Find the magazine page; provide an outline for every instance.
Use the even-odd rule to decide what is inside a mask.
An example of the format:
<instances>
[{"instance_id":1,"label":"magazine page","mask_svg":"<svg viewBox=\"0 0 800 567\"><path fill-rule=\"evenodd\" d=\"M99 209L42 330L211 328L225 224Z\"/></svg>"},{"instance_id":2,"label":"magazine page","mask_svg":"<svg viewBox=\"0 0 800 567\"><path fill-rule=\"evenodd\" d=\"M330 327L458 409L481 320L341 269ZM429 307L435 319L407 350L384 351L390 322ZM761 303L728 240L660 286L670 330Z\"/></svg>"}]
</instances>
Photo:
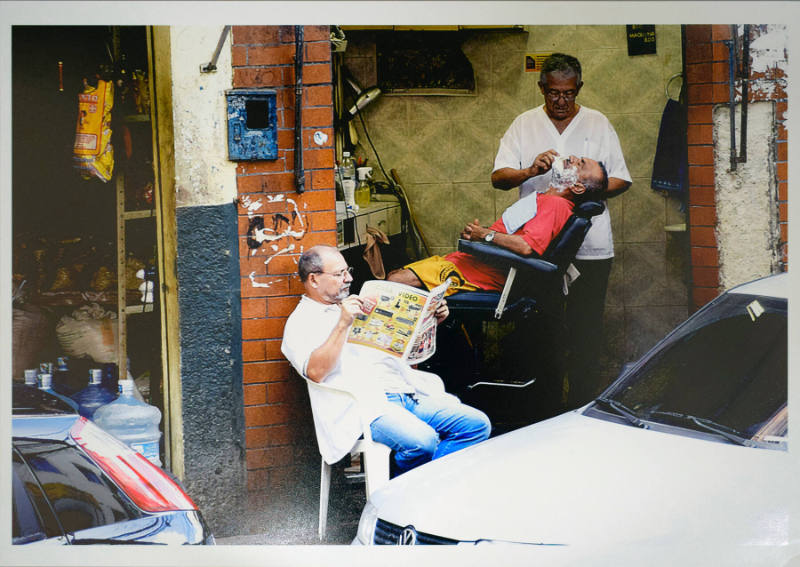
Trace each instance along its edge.
<instances>
[{"instance_id":1,"label":"magazine page","mask_svg":"<svg viewBox=\"0 0 800 567\"><path fill-rule=\"evenodd\" d=\"M416 364L427 359L435 353L436 347L436 341L437 325L435 317L435 311L437 306L444 296L450 284L449 280L430 291L417 332L412 344L406 354L406 360L411 364Z\"/></svg>"},{"instance_id":2,"label":"magazine page","mask_svg":"<svg viewBox=\"0 0 800 567\"><path fill-rule=\"evenodd\" d=\"M357 314L348 336L348 342L376 349L399 358L407 358L412 344L418 343L417 338L422 327L429 327L429 321L433 321L433 333L435 337L435 320L432 315L437 302L430 301L432 296L437 295L441 298L449 284L436 288L431 292L394 282L379 280L371 280L364 283L359 294L362 298L370 300L371 308L368 313ZM430 356L435 348L435 343L424 349L425 358Z\"/></svg>"}]
</instances>

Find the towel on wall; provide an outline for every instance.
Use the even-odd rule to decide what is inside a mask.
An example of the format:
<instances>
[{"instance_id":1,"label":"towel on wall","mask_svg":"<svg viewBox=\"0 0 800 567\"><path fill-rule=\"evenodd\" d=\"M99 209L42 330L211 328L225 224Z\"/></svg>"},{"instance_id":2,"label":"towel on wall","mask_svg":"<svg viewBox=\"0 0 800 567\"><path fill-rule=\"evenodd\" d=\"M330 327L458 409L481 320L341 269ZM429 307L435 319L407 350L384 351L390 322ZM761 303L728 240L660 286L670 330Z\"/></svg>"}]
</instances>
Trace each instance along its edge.
<instances>
[{"instance_id":1,"label":"towel on wall","mask_svg":"<svg viewBox=\"0 0 800 567\"><path fill-rule=\"evenodd\" d=\"M663 112L654 159L651 183L651 188L655 190L661 190L678 193L686 191L688 184L687 130L686 125L687 115L685 105L673 99L669 99Z\"/></svg>"}]
</instances>

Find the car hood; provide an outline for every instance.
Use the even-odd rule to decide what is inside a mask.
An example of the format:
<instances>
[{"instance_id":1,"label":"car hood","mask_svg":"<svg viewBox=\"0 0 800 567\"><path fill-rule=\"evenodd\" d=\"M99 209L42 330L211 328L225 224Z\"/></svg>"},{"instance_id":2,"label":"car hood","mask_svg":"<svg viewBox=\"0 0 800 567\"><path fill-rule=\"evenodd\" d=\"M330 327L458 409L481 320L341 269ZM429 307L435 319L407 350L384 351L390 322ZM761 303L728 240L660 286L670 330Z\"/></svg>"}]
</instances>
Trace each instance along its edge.
<instances>
[{"instance_id":1,"label":"car hood","mask_svg":"<svg viewBox=\"0 0 800 567\"><path fill-rule=\"evenodd\" d=\"M491 540L503 542L574 545L667 545L678 542L690 543L782 546L798 537L798 487L791 477L790 455L786 452L751 448L642 429L571 412L498 437L424 465L393 480L371 497L381 519L401 526L412 525L419 531L462 541Z\"/></svg>"}]
</instances>

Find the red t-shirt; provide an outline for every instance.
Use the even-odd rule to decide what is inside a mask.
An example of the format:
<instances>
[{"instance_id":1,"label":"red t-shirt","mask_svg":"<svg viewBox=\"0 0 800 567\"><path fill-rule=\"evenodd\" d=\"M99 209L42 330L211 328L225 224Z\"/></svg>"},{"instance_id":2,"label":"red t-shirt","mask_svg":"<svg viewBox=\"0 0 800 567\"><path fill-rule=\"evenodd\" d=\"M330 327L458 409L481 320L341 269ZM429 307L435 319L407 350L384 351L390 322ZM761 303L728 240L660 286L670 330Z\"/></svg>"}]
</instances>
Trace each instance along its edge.
<instances>
[{"instance_id":1,"label":"red t-shirt","mask_svg":"<svg viewBox=\"0 0 800 567\"><path fill-rule=\"evenodd\" d=\"M525 240L538 255L542 254L555 236L559 233L568 219L572 214L574 205L572 201L556 195L538 194L536 215L513 234L522 236ZM452 262L469 282L485 290L501 291L505 283L507 272L484 263L469 254L461 252L453 252L446 255L446 259ZM502 233L506 233L504 224L501 217L489 229Z\"/></svg>"}]
</instances>

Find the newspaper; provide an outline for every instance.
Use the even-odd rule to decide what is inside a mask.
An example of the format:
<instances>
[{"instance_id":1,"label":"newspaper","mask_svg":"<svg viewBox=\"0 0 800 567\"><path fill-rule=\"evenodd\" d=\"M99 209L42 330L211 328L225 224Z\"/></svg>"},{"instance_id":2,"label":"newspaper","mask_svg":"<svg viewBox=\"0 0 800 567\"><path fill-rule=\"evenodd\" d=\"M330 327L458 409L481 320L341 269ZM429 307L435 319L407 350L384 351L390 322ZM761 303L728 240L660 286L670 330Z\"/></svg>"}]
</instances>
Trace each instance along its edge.
<instances>
[{"instance_id":1,"label":"newspaper","mask_svg":"<svg viewBox=\"0 0 800 567\"><path fill-rule=\"evenodd\" d=\"M413 364L424 361L434 354L436 347L436 321L434 315L435 310L450 284L449 280L434 289L427 291L395 282L380 280L371 280L364 283L359 295L370 300L372 307L369 313L361 313L357 315L351 328L347 339L349 343L374 348Z\"/></svg>"}]
</instances>

